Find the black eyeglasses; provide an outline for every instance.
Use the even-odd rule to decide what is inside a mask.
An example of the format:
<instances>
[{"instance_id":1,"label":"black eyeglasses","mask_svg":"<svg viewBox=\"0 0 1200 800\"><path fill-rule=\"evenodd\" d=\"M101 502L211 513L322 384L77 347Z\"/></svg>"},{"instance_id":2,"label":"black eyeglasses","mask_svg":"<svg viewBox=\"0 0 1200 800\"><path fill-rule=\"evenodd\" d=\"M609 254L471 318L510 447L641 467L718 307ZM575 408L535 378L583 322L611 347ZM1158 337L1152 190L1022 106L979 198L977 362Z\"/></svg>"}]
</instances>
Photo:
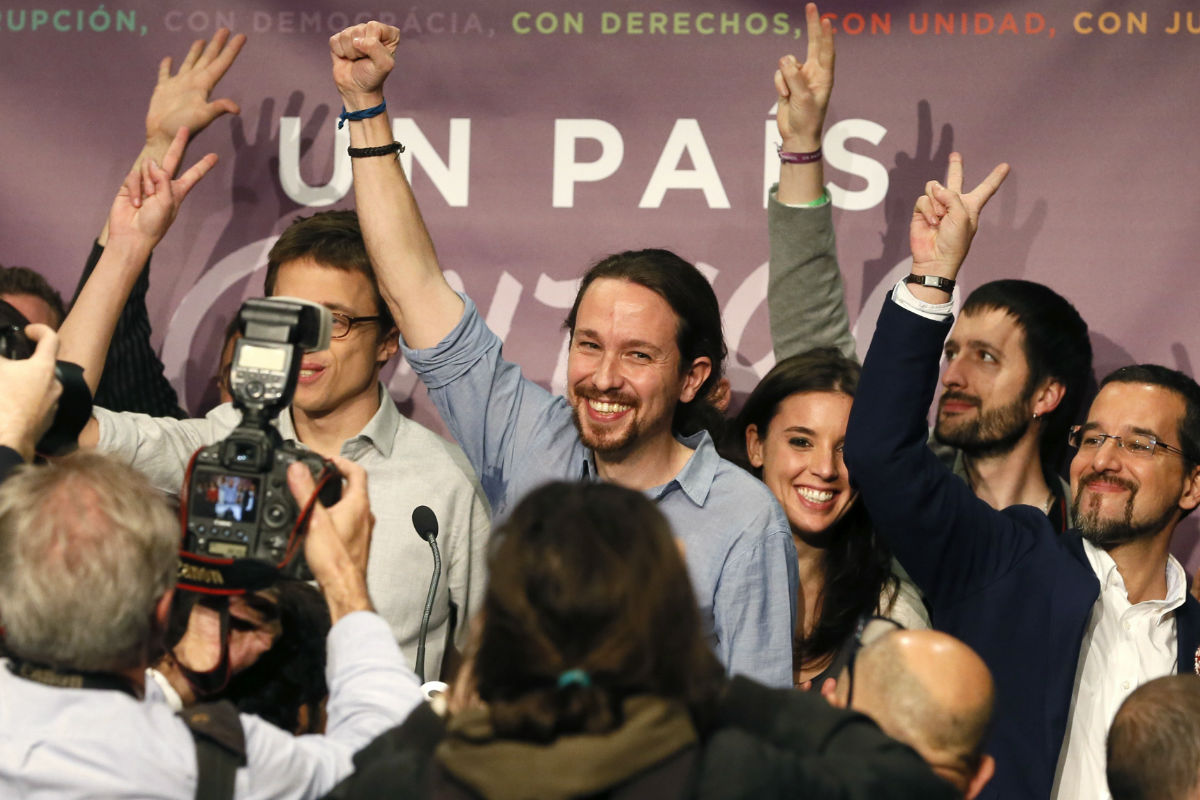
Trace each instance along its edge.
<instances>
[{"instance_id":1,"label":"black eyeglasses","mask_svg":"<svg viewBox=\"0 0 1200 800\"><path fill-rule=\"evenodd\" d=\"M1136 434L1124 437L1116 435L1101 433L1095 430L1083 430L1082 426L1071 427L1068 436L1068 443L1076 449L1097 450L1102 447L1106 440L1111 440L1121 449L1132 456L1146 458L1152 457L1158 449L1177 454L1186 458L1184 452L1178 448L1159 441L1152 434Z\"/></svg>"},{"instance_id":2,"label":"black eyeglasses","mask_svg":"<svg viewBox=\"0 0 1200 800\"><path fill-rule=\"evenodd\" d=\"M858 621L851 650L847 663L847 688L846 709L852 708L855 666L858 652L863 646L870 644L888 633L899 630L905 630L904 626L898 622L889 618L877 615L863 615Z\"/></svg>"},{"instance_id":3,"label":"black eyeglasses","mask_svg":"<svg viewBox=\"0 0 1200 800\"><path fill-rule=\"evenodd\" d=\"M340 339L346 337L351 331L355 325L377 322L383 319L382 315L362 316L350 316L341 312L331 311L332 321L331 338L336 339Z\"/></svg>"}]
</instances>

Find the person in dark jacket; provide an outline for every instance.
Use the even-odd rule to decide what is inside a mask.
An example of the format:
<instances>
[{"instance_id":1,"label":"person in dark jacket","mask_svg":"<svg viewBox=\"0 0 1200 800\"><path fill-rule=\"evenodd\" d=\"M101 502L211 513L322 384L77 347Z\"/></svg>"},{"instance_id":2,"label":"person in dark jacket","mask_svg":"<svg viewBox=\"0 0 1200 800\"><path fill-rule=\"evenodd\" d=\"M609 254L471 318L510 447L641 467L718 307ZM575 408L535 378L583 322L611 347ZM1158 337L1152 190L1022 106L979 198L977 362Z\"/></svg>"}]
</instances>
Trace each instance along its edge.
<instances>
[{"instance_id":1,"label":"person in dark jacket","mask_svg":"<svg viewBox=\"0 0 1200 800\"><path fill-rule=\"evenodd\" d=\"M1073 428L1068 440L1077 449L1070 468L1075 527L1060 536L1041 509L1023 504L996 511L979 498L925 447L926 414L933 396L943 344L951 326L951 291L978 225L980 209L1007 175L1007 165L998 166L974 191L964 192L962 157L952 153L945 185L931 180L914 211L911 232L913 275L898 283L882 307L846 431L845 459L878 530L930 603L934 625L967 643L985 660L996 682L996 720L986 747L996 760L995 778L982 791L981 798L1096 798L1105 794L1104 735L1123 698L1140 684L1162 675L1195 672L1200 642L1200 604L1186 592L1186 573L1168 549L1178 522L1200 504L1200 385L1180 372L1155 365L1126 366L1105 377L1082 426ZM1032 414L1048 413L1058 390L1046 379L1037 388ZM1024 380L1020 370L1007 379Z\"/></svg>"},{"instance_id":2,"label":"person in dark jacket","mask_svg":"<svg viewBox=\"0 0 1200 800\"><path fill-rule=\"evenodd\" d=\"M853 674L848 667L834 685L822 686L822 693L836 706L853 708L871 717L891 736L914 747L937 774L955 786L966 800L975 799L994 774L994 759L983 751L993 712L995 686L988 667L971 648L954 637L940 631L896 629L890 620L875 618L862 622L855 639L863 644L852 664Z\"/></svg>"},{"instance_id":3,"label":"person in dark jacket","mask_svg":"<svg viewBox=\"0 0 1200 800\"><path fill-rule=\"evenodd\" d=\"M451 715L445 721L426 705L356 756L357 773L335 790L332 798L395 796L505 799L595 797L760 797L933 798L954 796L952 788L932 773L915 752L883 735L866 717L828 706L818 695L766 688L742 677L727 680L704 635L684 564L665 518L643 494L608 483L551 483L530 493L495 534L499 543L491 561L490 582L464 672L450 692Z\"/></svg>"}]
</instances>

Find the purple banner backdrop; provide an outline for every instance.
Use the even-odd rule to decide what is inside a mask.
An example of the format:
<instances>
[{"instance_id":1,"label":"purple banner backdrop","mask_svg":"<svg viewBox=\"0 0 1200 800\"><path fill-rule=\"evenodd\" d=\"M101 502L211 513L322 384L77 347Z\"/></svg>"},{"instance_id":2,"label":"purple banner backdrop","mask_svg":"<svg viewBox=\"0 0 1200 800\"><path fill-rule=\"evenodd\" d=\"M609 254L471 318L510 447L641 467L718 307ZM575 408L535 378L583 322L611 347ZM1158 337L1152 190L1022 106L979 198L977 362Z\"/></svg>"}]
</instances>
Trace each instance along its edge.
<instances>
[{"instance_id":1,"label":"purple banner backdrop","mask_svg":"<svg viewBox=\"0 0 1200 800\"><path fill-rule=\"evenodd\" d=\"M221 329L242 298L260 293L265 250L296 214L352 205L348 159L334 126L338 103L329 75L326 38L346 25L376 17L400 26L406 36L388 87L389 111L440 255L534 379L557 386L563 369L561 321L585 265L614 250L650 246L670 247L706 268L724 305L735 389L745 393L771 364L765 312L765 186L775 174L772 75L779 55L804 52L803 4L776 2L608 3L451 0L436 7L325 2L139 2L27 6L13 0L0 13L0 102L7 113L0 134L0 262L38 267L68 294L116 188L141 144L143 114L161 56L182 57L191 41L226 26L249 35L248 45L218 90L242 104L241 117L219 120L191 150L215 150L222 162L194 193L155 258L149 309L168 374L193 412L208 407ZM904 272L910 205L927 179L941 176L951 148L964 152L969 182L1003 159L1015 170L987 211L963 280L965 289L1000 276L1044 281L1073 300L1093 328L1097 374L1133 360L1165 363L1193 374L1199 333L1193 273L1200 186L1189 134L1200 122L1200 10L1161 0L1136 4L1022 2L825 3L838 32L837 82L824 145L850 307L865 347L883 288ZM387 378L392 392L417 419L441 427L411 374L402 366ZM1176 549L1200 565L1194 523Z\"/></svg>"}]
</instances>

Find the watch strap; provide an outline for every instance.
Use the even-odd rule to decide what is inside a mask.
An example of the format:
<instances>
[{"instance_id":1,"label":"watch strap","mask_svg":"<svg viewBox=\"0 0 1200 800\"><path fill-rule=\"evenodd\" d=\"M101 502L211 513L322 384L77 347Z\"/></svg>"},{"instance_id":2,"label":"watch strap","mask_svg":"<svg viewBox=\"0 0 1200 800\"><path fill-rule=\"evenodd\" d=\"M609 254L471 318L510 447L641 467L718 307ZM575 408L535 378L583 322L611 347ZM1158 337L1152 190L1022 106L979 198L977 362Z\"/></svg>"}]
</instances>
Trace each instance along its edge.
<instances>
[{"instance_id":1,"label":"watch strap","mask_svg":"<svg viewBox=\"0 0 1200 800\"><path fill-rule=\"evenodd\" d=\"M940 289L951 294L956 284L955 280L939 276L911 274L905 278L905 283L911 285L917 285Z\"/></svg>"}]
</instances>

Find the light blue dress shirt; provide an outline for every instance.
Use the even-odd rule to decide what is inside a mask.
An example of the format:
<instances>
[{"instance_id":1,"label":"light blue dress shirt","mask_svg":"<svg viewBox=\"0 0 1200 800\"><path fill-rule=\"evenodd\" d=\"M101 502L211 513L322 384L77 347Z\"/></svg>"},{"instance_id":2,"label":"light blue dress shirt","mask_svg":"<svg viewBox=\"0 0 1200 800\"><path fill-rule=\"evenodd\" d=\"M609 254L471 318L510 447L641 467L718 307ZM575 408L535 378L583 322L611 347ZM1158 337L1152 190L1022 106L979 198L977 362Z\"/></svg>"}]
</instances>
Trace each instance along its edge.
<instances>
[{"instance_id":1,"label":"light blue dress shirt","mask_svg":"<svg viewBox=\"0 0 1200 800\"><path fill-rule=\"evenodd\" d=\"M689 574L717 656L730 674L742 674L771 686L792 687L792 647L798 579L796 556L787 517L771 493L760 481L719 456L707 431L679 440L695 452L671 482L645 492L659 507L684 545ZM416 351L402 344L407 361L421 377L441 415L476 470L497 518L503 518L528 491L553 480L595 480L594 454L580 441L568 402L522 376L519 367L502 359L502 342L484 323L471 299L464 297L466 308L457 326L435 347Z\"/></svg>"}]
</instances>

